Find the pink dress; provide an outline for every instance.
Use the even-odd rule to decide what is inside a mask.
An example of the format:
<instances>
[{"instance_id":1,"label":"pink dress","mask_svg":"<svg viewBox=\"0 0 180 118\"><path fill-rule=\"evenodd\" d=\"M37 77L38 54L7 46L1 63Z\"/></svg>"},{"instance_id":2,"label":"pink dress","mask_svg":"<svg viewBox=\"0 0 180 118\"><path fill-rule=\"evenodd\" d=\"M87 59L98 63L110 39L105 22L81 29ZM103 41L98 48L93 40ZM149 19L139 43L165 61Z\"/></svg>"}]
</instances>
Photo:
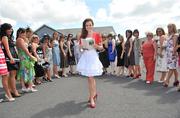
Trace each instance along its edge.
<instances>
[{"instance_id":1,"label":"pink dress","mask_svg":"<svg viewBox=\"0 0 180 118\"><path fill-rule=\"evenodd\" d=\"M0 46L0 75L7 75L8 74L7 65L6 65L6 60L5 60L5 57L3 52L1 46ZM0 44L1 45L1 44Z\"/></svg>"}]
</instances>

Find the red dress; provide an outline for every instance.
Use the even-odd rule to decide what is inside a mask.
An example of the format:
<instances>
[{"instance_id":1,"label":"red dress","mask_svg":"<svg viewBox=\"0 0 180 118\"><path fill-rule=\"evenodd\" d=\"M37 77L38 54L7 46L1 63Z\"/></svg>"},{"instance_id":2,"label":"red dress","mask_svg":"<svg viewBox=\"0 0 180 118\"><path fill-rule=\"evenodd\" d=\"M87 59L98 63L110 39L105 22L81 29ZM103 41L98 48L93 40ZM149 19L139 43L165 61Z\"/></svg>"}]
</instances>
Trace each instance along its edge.
<instances>
[{"instance_id":1,"label":"red dress","mask_svg":"<svg viewBox=\"0 0 180 118\"><path fill-rule=\"evenodd\" d=\"M5 60L5 57L3 52L1 46L0 46L0 75L7 75L8 74L7 65L6 65L6 60ZM0 44L1 45L1 44Z\"/></svg>"},{"instance_id":2,"label":"red dress","mask_svg":"<svg viewBox=\"0 0 180 118\"><path fill-rule=\"evenodd\" d=\"M155 64L154 56L155 50L153 44L155 42L151 41L147 41L142 45L143 55L144 62L146 69L147 73L146 71L146 81L148 81L153 82L154 78Z\"/></svg>"}]
</instances>

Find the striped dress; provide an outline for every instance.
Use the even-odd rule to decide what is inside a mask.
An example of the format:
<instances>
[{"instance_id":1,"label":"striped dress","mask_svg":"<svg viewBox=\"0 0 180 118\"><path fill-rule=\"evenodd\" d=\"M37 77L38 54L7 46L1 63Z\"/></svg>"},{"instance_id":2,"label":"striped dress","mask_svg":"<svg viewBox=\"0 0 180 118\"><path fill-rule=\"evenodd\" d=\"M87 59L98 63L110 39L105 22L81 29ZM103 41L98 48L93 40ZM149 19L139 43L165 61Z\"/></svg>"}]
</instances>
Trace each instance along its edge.
<instances>
[{"instance_id":1,"label":"striped dress","mask_svg":"<svg viewBox=\"0 0 180 118\"><path fill-rule=\"evenodd\" d=\"M4 54L1 47L1 43L0 45L0 75L7 75L8 73L7 67Z\"/></svg>"}]
</instances>

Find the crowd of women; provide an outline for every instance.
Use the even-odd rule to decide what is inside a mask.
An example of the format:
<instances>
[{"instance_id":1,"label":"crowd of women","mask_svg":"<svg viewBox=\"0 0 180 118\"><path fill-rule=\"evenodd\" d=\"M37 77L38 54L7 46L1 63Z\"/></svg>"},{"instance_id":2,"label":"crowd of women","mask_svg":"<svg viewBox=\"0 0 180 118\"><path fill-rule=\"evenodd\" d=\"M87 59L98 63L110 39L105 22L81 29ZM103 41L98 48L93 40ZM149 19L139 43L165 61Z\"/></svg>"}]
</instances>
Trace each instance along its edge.
<instances>
[{"instance_id":1,"label":"crowd of women","mask_svg":"<svg viewBox=\"0 0 180 118\"><path fill-rule=\"evenodd\" d=\"M172 75L174 74L174 80L173 85L177 87L178 85L179 86L178 73L178 66L180 66L179 60L180 46L180 36L177 31L176 26L175 24L168 24L167 28L168 32L166 34L163 28L159 27L156 30L156 35L151 32L146 32L146 38L143 40L139 38L139 32L136 28L134 31L128 30L127 29L125 33L126 37L126 41L125 42L123 36L119 35L118 36L118 40L116 41L114 37L110 34L106 36L107 35L102 35L102 39L104 49L103 51L99 53L100 59L103 65L105 74L107 72L107 68L110 67L110 74L122 75L136 79L140 78L141 76L141 72L143 67L145 67L146 71L146 83L148 84L152 84L154 80L155 72L155 70L160 73L160 77L158 81L158 82L163 84L164 87L168 87ZM124 71L124 68L127 68L128 71L125 75ZM141 60L143 60L143 64L140 64ZM180 87L179 87L178 87L178 91L180 91ZM117 62L116 60L115 62L116 58L117 56Z\"/></svg>"},{"instance_id":2,"label":"crowd of women","mask_svg":"<svg viewBox=\"0 0 180 118\"><path fill-rule=\"evenodd\" d=\"M17 31L16 38L13 37L13 29L11 24L5 23L1 25L0 32L0 74L2 77L2 84L5 91L5 96L10 102L15 100L15 97L20 97L21 95L16 87L16 81L20 81L22 92L34 92L38 90L34 86L41 84L43 79L43 81L52 82L51 76L58 79L62 77L68 78L68 75L72 75L77 74L75 67L79 60L83 52L80 47L80 40L76 37L75 39L71 33L66 36L57 32L53 33L52 37L46 33L41 39L29 28L19 28ZM178 52L180 52L180 41L175 24L167 24L168 31L166 34L163 28L157 28L154 36L152 32L147 32L145 41L139 38L139 32L136 28L134 31L130 30L126 30L125 35L125 41L123 36L119 34L116 41L116 39L113 34L101 34L102 40L103 49L98 51L99 58L103 66L103 74L107 74L121 76L125 76L137 79L141 77L142 64L140 66L140 60L142 59L147 72L146 73L146 84L152 84L154 80L154 74L156 69L161 75L158 82L162 83L163 87L168 87L170 80L171 76L174 74L175 77L173 85L175 86L179 86L178 75ZM124 73L125 68L127 67L128 73ZM180 91L180 87L178 87L178 91ZM51 66L52 70L53 73L51 73ZM61 71L58 69L61 68Z\"/></svg>"},{"instance_id":3,"label":"crowd of women","mask_svg":"<svg viewBox=\"0 0 180 118\"><path fill-rule=\"evenodd\" d=\"M77 51L78 46L78 42L72 40L73 36L71 33L67 36L61 35L60 36L58 32L54 32L52 37L45 33L41 40L38 35L34 34L31 28L19 28L17 31L16 38L13 37L13 29L10 23L3 23L0 28L0 56L0 74L2 78L2 84L5 91L5 98L10 102L15 101L15 97L19 97L21 96L20 92L16 88L17 83L15 82L19 81L21 86L21 90L24 94L24 92L36 92L37 90L35 86L40 84L45 81L48 82L52 82L51 75L52 77L51 70L52 66L53 77L60 78L60 74L63 77L67 77L67 71L67 67L70 67L70 71L68 73L75 74L74 67L77 61L81 57ZM63 69L59 73L59 68ZM0 99L1 103L4 99ZM76 50L73 48L76 47Z\"/></svg>"}]
</instances>

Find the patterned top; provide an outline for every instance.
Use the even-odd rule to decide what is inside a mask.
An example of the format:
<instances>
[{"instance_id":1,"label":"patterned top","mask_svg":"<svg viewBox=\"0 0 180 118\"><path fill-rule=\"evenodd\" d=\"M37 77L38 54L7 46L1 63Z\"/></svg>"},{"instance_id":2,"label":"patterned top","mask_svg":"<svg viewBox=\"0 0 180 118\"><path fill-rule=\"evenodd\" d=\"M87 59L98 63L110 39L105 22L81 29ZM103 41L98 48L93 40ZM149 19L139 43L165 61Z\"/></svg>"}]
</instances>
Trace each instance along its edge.
<instances>
[{"instance_id":1,"label":"patterned top","mask_svg":"<svg viewBox=\"0 0 180 118\"><path fill-rule=\"evenodd\" d=\"M167 67L170 69L176 69L178 66L177 58L177 54L173 54L174 52L173 40L173 36L172 35L168 37L167 44L167 49L166 47L167 51Z\"/></svg>"}]
</instances>

